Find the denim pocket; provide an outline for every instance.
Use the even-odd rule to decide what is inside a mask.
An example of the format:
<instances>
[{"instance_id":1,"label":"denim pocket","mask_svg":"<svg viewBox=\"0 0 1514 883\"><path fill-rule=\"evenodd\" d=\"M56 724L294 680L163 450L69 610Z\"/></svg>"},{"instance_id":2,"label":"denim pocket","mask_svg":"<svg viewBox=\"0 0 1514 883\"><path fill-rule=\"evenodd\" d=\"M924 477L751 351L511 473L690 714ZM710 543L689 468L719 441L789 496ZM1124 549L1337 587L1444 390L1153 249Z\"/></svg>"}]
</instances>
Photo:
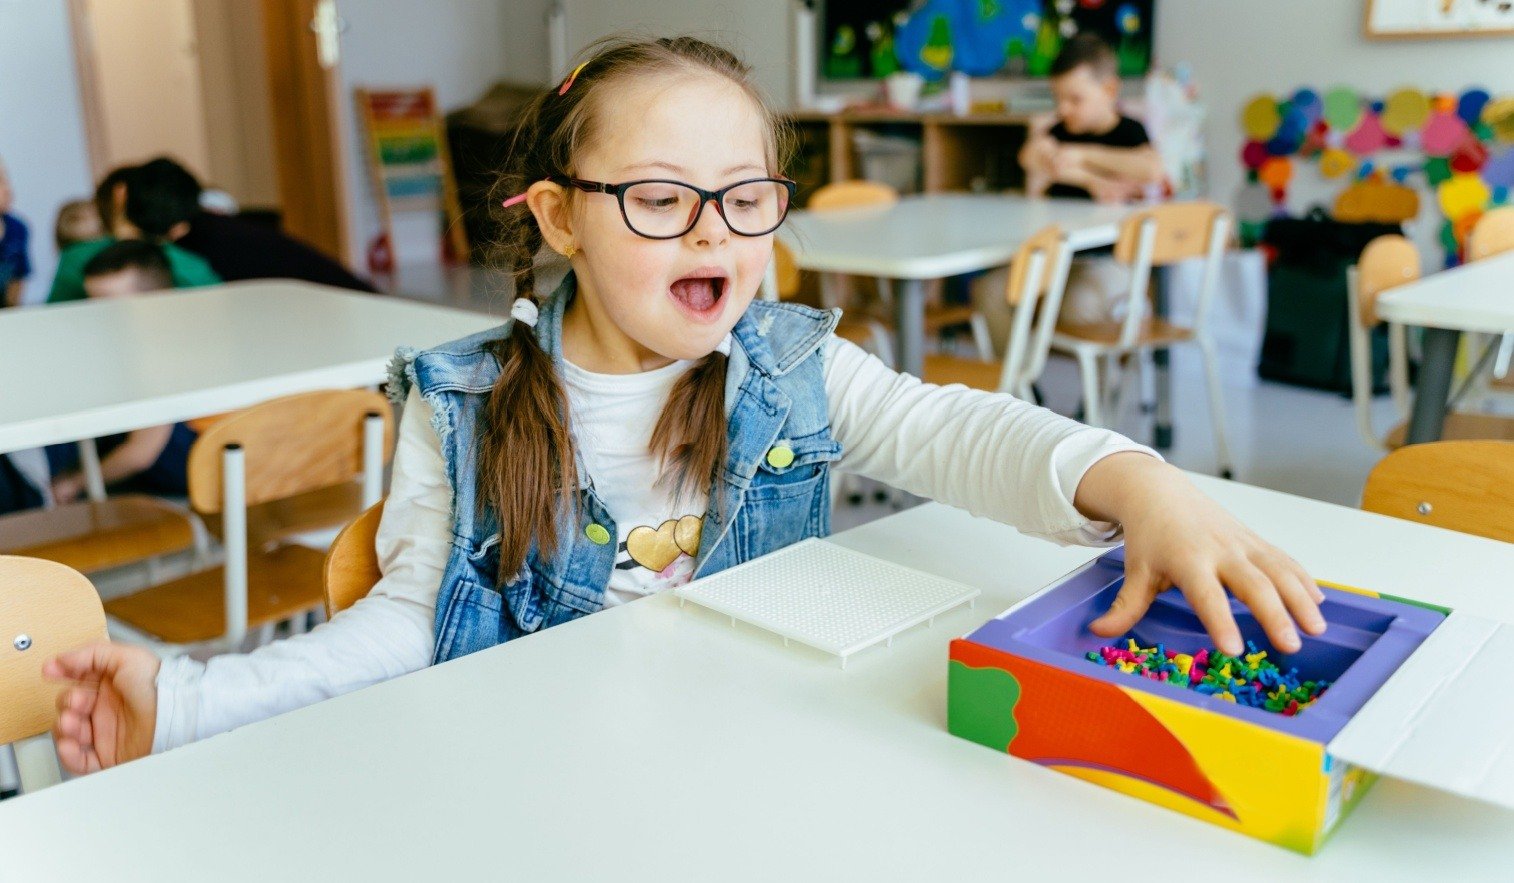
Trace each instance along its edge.
<instances>
[{"instance_id":1,"label":"denim pocket","mask_svg":"<svg viewBox=\"0 0 1514 883\"><path fill-rule=\"evenodd\" d=\"M446 609L438 621L435 661L439 662L466 655L495 646L513 636L504 628L502 595L467 578L458 581L446 602Z\"/></svg>"}]
</instances>

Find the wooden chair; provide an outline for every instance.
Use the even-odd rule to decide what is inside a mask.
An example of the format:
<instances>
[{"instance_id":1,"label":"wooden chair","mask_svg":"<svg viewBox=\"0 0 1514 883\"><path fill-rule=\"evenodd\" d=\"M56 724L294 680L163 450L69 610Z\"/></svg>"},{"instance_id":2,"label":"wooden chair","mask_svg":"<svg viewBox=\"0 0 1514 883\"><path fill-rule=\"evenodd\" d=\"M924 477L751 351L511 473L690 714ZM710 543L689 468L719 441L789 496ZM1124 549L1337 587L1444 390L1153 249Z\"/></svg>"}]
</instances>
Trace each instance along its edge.
<instances>
[{"instance_id":1,"label":"wooden chair","mask_svg":"<svg viewBox=\"0 0 1514 883\"><path fill-rule=\"evenodd\" d=\"M125 494L101 500L85 500L43 509L36 509L0 516L0 554L48 559L85 573L98 572L189 550L198 546L198 536L189 513L171 503L148 495Z\"/></svg>"},{"instance_id":2,"label":"wooden chair","mask_svg":"<svg viewBox=\"0 0 1514 883\"><path fill-rule=\"evenodd\" d=\"M55 700L60 686L44 680L40 672L45 661L56 655L106 638L106 623L98 594L91 582L76 570L50 560L8 555L0 557L0 798L19 790L20 781L11 744L49 731L56 716Z\"/></svg>"},{"instance_id":3,"label":"wooden chair","mask_svg":"<svg viewBox=\"0 0 1514 883\"><path fill-rule=\"evenodd\" d=\"M1402 325L1387 324L1389 358L1388 382L1391 396L1400 420L1387 434L1379 435L1372 425L1371 331L1384 321L1375 308L1383 292L1419 279L1421 275L1420 255L1414 245L1402 235L1391 234L1377 237L1362 252L1356 266L1348 270L1348 338L1353 402L1359 433L1369 444L1388 451L1401 447L1406 437L1411 400L1411 392L1408 378L1406 332ZM1491 415L1448 411L1442 434L1442 439L1514 439L1514 420Z\"/></svg>"},{"instance_id":4,"label":"wooden chair","mask_svg":"<svg viewBox=\"0 0 1514 883\"><path fill-rule=\"evenodd\" d=\"M928 354L925 359L925 380L937 384L957 383L984 390L1010 393L1029 401L1034 401L1033 383L1045 366L1048 347L1070 267L1070 254L1063 231L1053 224L1023 242L1011 263L1005 293L1012 312L1011 327L1003 361L971 359L942 354Z\"/></svg>"},{"instance_id":5,"label":"wooden chair","mask_svg":"<svg viewBox=\"0 0 1514 883\"><path fill-rule=\"evenodd\" d=\"M305 615L322 605L324 554L292 543L257 549L248 548L248 508L363 478L365 504L372 505L381 495L383 462L393 440L392 412L383 396L370 390L308 392L265 402L221 421L198 439L188 458L190 503L197 512L223 516L226 563L105 603L113 625L128 634L175 647L239 647L251 627L267 639L277 623L288 620L295 631L302 630Z\"/></svg>"},{"instance_id":6,"label":"wooden chair","mask_svg":"<svg viewBox=\"0 0 1514 883\"><path fill-rule=\"evenodd\" d=\"M827 183L813 193L806 207L811 211L820 212L871 207L886 207L898 202L900 198L898 191L888 184L864 180L850 180ZM929 303L925 311L924 330L927 335L939 335L944 329L961 326L969 327L980 358L991 361L995 356L987 320L969 305L952 305ZM829 308L843 305L847 286L840 274L825 274L822 278L822 303ZM888 288L888 280L878 279L877 284L881 299L888 300L892 296Z\"/></svg>"},{"instance_id":7,"label":"wooden chair","mask_svg":"<svg viewBox=\"0 0 1514 883\"><path fill-rule=\"evenodd\" d=\"M1128 311L1124 321L1061 325L1051 339L1051 348L1077 358L1082 381L1085 421L1101 426L1104 408L1114 409L1121 384L1113 382L1119 357L1133 355L1140 360L1146 353L1194 342L1202 352L1220 475L1230 477L1234 471L1224 430L1223 400L1214 347L1205 327L1209 305L1215 295L1220 267L1232 227L1230 214L1220 205L1206 202L1179 202L1156 206L1133 213L1122 222L1115 246L1115 259L1131 267L1131 286L1127 294ZM1205 260L1193 327L1183 327L1153 316L1146 303L1152 269L1199 258ZM1101 356L1109 363L1111 382L1101 383L1099 365Z\"/></svg>"},{"instance_id":8,"label":"wooden chair","mask_svg":"<svg viewBox=\"0 0 1514 883\"><path fill-rule=\"evenodd\" d=\"M1514 441L1462 440L1411 445L1389 453L1369 474L1363 493L1362 509L1380 514L1514 543Z\"/></svg>"},{"instance_id":9,"label":"wooden chair","mask_svg":"<svg viewBox=\"0 0 1514 883\"><path fill-rule=\"evenodd\" d=\"M384 504L382 500L366 510L339 533L328 550L324 563L323 580L326 615L330 618L365 597L382 576L376 549L376 537L383 513Z\"/></svg>"},{"instance_id":10,"label":"wooden chair","mask_svg":"<svg viewBox=\"0 0 1514 883\"><path fill-rule=\"evenodd\" d=\"M892 341L888 330L881 323L865 314L849 314L844 312L835 330L838 336L850 341L878 356L885 364L894 365ZM769 300L786 301L798 294L800 287L800 272L790 250L783 242L774 240L774 256L768 277L764 280L762 297Z\"/></svg>"}]
</instances>

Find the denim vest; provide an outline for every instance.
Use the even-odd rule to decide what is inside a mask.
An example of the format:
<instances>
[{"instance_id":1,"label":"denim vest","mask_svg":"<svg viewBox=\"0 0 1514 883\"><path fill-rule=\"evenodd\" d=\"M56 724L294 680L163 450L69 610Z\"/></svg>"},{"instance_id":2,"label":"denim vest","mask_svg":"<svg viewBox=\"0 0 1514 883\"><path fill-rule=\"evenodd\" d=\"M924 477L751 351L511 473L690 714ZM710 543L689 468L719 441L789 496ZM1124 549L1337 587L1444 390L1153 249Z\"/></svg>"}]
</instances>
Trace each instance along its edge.
<instances>
[{"instance_id":1,"label":"denim vest","mask_svg":"<svg viewBox=\"0 0 1514 883\"><path fill-rule=\"evenodd\" d=\"M446 661L600 610L615 561L617 530L578 457L578 511L560 514L558 548L549 559L532 546L522 570L499 586L499 523L495 511L479 505L474 447L485 400L500 371L489 345L511 333L512 322L501 326L427 351L400 350L391 369L390 393L401 401L413 383L430 406L454 497L451 550L436 601L434 663ZM810 537L827 535L830 528L829 465L842 451L830 431L821 349L836 324L836 315L800 306L756 301L734 327L724 398L728 421L728 457L709 495L694 575L708 575ZM576 290L571 273L541 308L534 334L562 376L561 330L564 313Z\"/></svg>"}]
</instances>

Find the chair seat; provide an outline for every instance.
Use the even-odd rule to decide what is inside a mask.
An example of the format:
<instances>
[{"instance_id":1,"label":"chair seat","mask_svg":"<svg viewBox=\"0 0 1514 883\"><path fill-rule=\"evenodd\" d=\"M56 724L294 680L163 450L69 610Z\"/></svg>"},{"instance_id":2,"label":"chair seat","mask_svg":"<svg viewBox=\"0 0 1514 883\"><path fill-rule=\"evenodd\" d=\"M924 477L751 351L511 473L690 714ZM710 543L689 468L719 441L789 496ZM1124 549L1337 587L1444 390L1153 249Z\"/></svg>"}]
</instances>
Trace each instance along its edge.
<instances>
[{"instance_id":1,"label":"chair seat","mask_svg":"<svg viewBox=\"0 0 1514 883\"><path fill-rule=\"evenodd\" d=\"M943 304L945 305L927 305L924 317L924 325L927 333L935 333L945 328L969 324L973 321L975 314L973 307L968 305Z\"/></svg>"},{"instance_id":2,"label":"chair seat","mask_svg":"<svg viewBox=\"0 0 1514 883\"><path fill-rule=\"evenodd\" d=\"M987 361L940 354L926 354L924 360L924 381L937 385L960 384L968 387L992 392L998 391L1003 372L1003 363L998 361Z\"/></svg>"},{"instance_id":3,"label":"chair seat","mask_svg":"<svg viewBox=\"0 0 1514 883\"><path fill-rule=\"evenodd\" d=\"M1114 322L1090 323L1059 325L1053 337L1053 346L1068 348L1089 344L1102 347L1113 347L1118 345L1123 327L1122 323ZM1162 347L1191 340L1195 337L1194 329L1172 324L1163 318L1147 319L1140 327L1134 346L1138 348Z\"/></svg>"},{"instance_id":4,"label":"chair seat","mask_svg":"<svg viewBox=\"0 0 1514 883\"><path fill-rule=\"evenodd\" d=\"M166 502L147 495L124 494L100 502L88 501L65 504L54 508L26 511L0 517L0 553L49 559L85 573L103 570L189 549L196 543L190 514Z\"/></svg>"},{"instance_id":5,"label":"chair seat","mask_svg":"<svg viewBox=\"0 0 1514 883\"><path fill-rule=\"evenodd\" d=\"M303 533L340 527L350 522L363 512L362 489L360 482L348 482L249 507L247 513L247 531L249 548L261 548ZM218 538L224 538L222 518L218 515L208 515L203 518L208 530Z\"/></svg>"},{"instance_id":6,"label":"chair seat","mask_svg":"<svg viewBox=\"0 0 1514 883\"><path fill-rule=\"evenodd\" d=\"M160 640L175 644L192 644L219 638L225 631L224 567L216 567L106 602L106 614ZM296 614L321 606L324 598L322 585L325 556L319 551L296 545L286 545L266 553L250 553L248 564L248 629L282 621Z\"/></svg>"},{"instance_id":7,"label":"chair seat","mask_svg":"<svg viewBox=\"0 0 1514 883\"><path fill-rule=\"evenodd\" d=\"M1451 412L1446 415L1440 440L1472 440L1481 439L1514 441L1514 418L1475 413ZM1390 449L1396 449L1404 446L1408 427L1407 423L1400 423L1389 432L1385 440Z\"/></svg>"}]
</instances>

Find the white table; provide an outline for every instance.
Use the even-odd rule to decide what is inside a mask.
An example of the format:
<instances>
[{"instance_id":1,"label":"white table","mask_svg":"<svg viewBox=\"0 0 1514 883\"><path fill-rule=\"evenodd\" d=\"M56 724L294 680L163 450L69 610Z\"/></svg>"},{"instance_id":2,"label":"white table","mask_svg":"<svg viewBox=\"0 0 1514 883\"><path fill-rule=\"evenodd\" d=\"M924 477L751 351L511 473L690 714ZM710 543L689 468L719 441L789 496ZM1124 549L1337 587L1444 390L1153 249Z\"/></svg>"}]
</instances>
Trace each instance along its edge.
<instances>
[{"instance_id":1,"label":"white table","mask_svg":"<svg viewBox=\"0 0 1514 883\"><path fill-rule=\"evenodd\" d=\"M0 360L7 368L7 382L0 400L0 453L133 430L244 407L277 396L324 388L347 388L377 384L386 378L386 367L397 345L428 347L492 327L501 320L476 313L300 282L278 280L237 283L115 301L85 301L0 312Z\"/></svg>"},{"instance_id":2,"label":"white table","mask_svg":"<svg viewBox=\"0 0 1514 883\"><path fill-rule=\"evenodd\" d=\"M1410 444L1439 440L1441 435L1461 332L1514 333L1514 252L1497 255L1437 273L1385 292L1378 300L1377 311L1386 321L1424 327L1423 359L1416 385L1416 395L1406 440Z\"/></svg>"},{"instance_id":3,"label":"white table","mask_svg":"<svg viewBox=\"0 0 1514 883\"><path fill-rule=\"evenodd\" d=\"M947 642L1098 553L1094 550L1056 547L954 510L928 504L839 535L834 542L981 587L980 601L853 658L844 671L830 659L662 595L177 750L0 803L0 876L18 880L306 879L773 880L1127 879L1132 873L1199 879L1484 879L1508 873L1514 814L1390 780L1379 783L1319 855L1309 859L950 736L945 725ZM1514 620L1514 546L1197 476L1200 485L1322 577L1460 607L1485 616Z\"/></svg>"},{"instance_id":4,"label":"white table","mask_svg":"<svg viewBox=\"0 0 1514 883\"><path fill-rule=\"evenodd\" d=\"M794 251L796 264L803 269L893 279L899 369L919 376L923 370L925 282L1008 264L1024 239L1053 223L1063 226L1075 251L1114 243L1120 221L1129 211L1128 207L1100 205L1085 200L1033 199L1013 194L951 194L908 195L892 206L823 212L793 211L778 234Z\"/></svg>"}]
</instances>

